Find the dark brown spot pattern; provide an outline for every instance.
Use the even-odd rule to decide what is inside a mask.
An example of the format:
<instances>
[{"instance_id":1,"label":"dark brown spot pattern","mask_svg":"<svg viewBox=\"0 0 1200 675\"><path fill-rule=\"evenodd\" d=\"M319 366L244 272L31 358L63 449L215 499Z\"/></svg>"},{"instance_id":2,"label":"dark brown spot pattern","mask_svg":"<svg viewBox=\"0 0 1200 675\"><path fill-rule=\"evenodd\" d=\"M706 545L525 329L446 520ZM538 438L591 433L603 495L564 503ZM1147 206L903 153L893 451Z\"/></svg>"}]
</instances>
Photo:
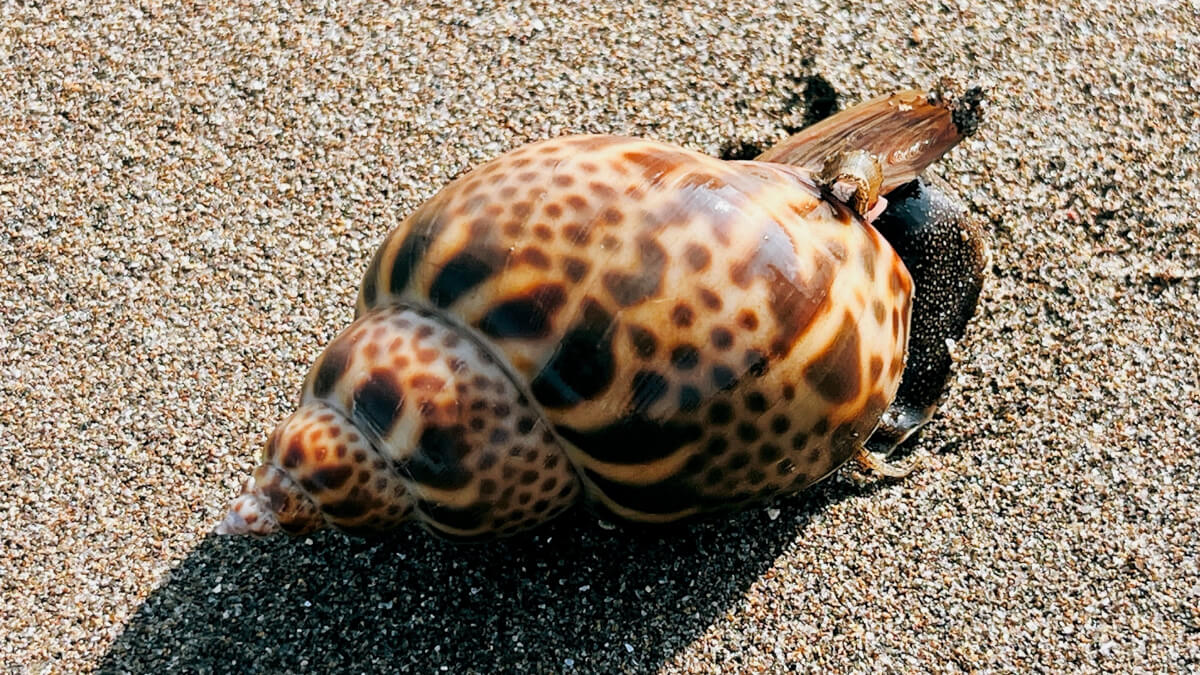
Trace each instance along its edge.
<instances>
[{"instance_id":1,"label":"dark brown spot pattern","mask_svg":"<svg viewBox=\"0 0 1200 675\"><path fill-rule=\"evenodd\" d=\"M719 350L724 351L730 349L733 344L733 334L727 329L723 327L716 327L711 330L710 336L711 344Z\"/></svg>"},{"instance_id":2,"label":"dark brown spot pattern","mask_svg":"<svg viewBox=\"0 0 1200 675\"><path fill-rule=\"evenodd\" d=\"M606 502L651 515L710 509L775 493L821 475L864 431L846 419L877 414L884 396L873 390L860 409L842 410L837 406L862 398L862 386L888 387L887 367L897 359L886 333L903 336L898 311L887 325L893 299L876 296L908 292L886 249L865 248L853 227L828 227L829 210L803 195L758 194L783 172L765 166L737 172L684 151L659 151L655 144L587 138L528 150L468 179L451 198L452 220L440 221L439 209L418 210L404 236L376 262L376 288L363 288L359 301L370 307L371 296L428 293L428 305L473 314L468 320L496 343L488 346L526 377L546 419L519 408L506 375L490 372L478 388L470 371L483 359L436 338L411 346L407 329L398 345L373 337L328 360L326 394L343 387L347 407L355 392L338 383L357 353L380 365L411 358L409 369L427 369L424 351L463 372L435 395L418 395L412 372L400 376L422 441L402 463L406 475L468 491L451 508L427 501L416 506L438 528L511 533L565 508L564 494L578 495L579 487L549 470L570 471L565 458L552 449L560 436L600 463L588 474ZM354 423L374 437L373 427L388 425L382 379L363 392ZM669 457L673 472L647 487L601 474L612 464L648 464L654 472ZM894 275L871 288L836 286L849 307L832 307L829 289L842 273ZM791 354L813 325L838 329L839 337L813 353ZM815 226L798 229L787 206L798 206ZM341 472L306 476L312 485L336 484ZM844 309L864 317L862 333L842 319ZM360 495L333 506L351 513L364 503ZM320 440L330 459L335 455L328 428ZM340 456L356 451L342 433ZM460 477L447 467L470 465ZM796 382L809 385L799 402ZM668 277L687 285L667 288ZM357 471L343 481L354 486Z\"/></svg>"},{"instance_id":3,"label":"dark brown spot pattern","mask_svg":"<svg viewBox=\"0 0 1200 675\"><path fill-rule=\"evenodd\" d=\"M368 379L354 393L351 417L356 427L379 439L387 437L404 404L404 396L391 371L384 369L377 369L372 371Z\"/></svg>"},{"instance_id":4,"label":"dark brown spot pattern","mask_svg":"<svg viewBox=\"0 0 1200 675\"><path fill-rule=\"evenodd\" d=\"M589 263L580 257L568 256L563 259L563 265L564 273L569 280L576 283L580 282L587 274L590 269Z\"/></svg>"},{"instance_id":5,"label":"dark brown spot pattern","mask_svg":"<svg viewBox=\"0 0 1200 675\"><path fill-rule=\"evenodd\" d=\"M853 316L847 312L835 337L804 369L805 380L824 398L834 403L845 403L857 397L861 389L861 372L859 332Z\"/></svg>"},{"instance_id":6,"label":"dark brown spot pattern","mask_svg":"<svg viewBox=\"0 0 1200 675\"><path fill-rule=\"evenodd\" d=\"M698 289L698 294L703 304L710 310L720 310L723 305L723 302L719 296L711 290L704 288Z\"/></svg>"},{"instance_id":7,"label":"dark brown spot pattern","mask_svg":"<svg viewBox=\"0 0 1200 675\"><path fill-rule=\"evenodd\" d=\"M655 355L657 348L657 340L653 332L642 327L632 324L628 324L628 332L636 355L643 359L649 359Z\"/></svg>"},{"instance_id":8,"label":"dark brown spot pattern","mask_svg":"<svg viewBox=\"0 0 1200 675\"><path fill-rule=\"evenodd\" d=\"M562 286L555 284L543 284L533 288L524 296L509 299L495 305L478 323L479 330L496 339L514 338L527 339L548 336L554 316L566 301L566 294Z\"/></svg>"},{"instance_id":9,"label":"dark brown spot pattern","mask_svg":"<svg viewBox=\"0 0 1200 675\"><path fill-rule=\"evenodd\" d=\"M604 274L602 281L612 298L622 307L630 307L641 303L655 296L659 290L667 259L666 251L651 237L640 237L637 242L640 259L639 273L631 273L611 271Z\"/></svg>"},{"instance_id":10,"label":"dark brown spot pattern","mask_svg":"<svg viewBox=\"0 0 1200 675\"><path fill-rule=\"evenodd\" d=\"M325 398L330 394L348 367L353 356L355 347L362 335L359 331L352 334L339 336L326 350L321 358L312 380L312 391L314 396L318 398Z\"/></svg>"},{"instance_id":11,"label":"dark brown spot pattern","mask_svg":"<svg viewBox=\"0 0 1200 675\"><path fill-rule=\"evenodd\" d=\"M690 327L694 321L695 317L694 311L687 305L683 303L679 303L673 309L671 313L671 320L676 326L683 327Z\"/></svg>"},{"instance_id":12,"label":"dark brown spot pattern","mask_svg":"<svg viewBox=\"0 0 1200 675\"><path fill-rule=\"evenodd\" d=\"M689 244L685 251L685 259L691 268L696 271L703 271L708 267L711 261L711 254L708 248L697 244Z\"/></svg>"},{"instance_id":13,"label":"dark brown spot pattern","mask_svg":"<svg viewBox=\"0 0 1200 675\"><path fill-rule=\"evenodd\" d=\"M531 389L536 399L547 408L567 408L598 396L609 387L615 374L615 356L612 349L611 316L596 301L586 301L579 321L565 333L555 354L531 382Z\"/></svg>"}]
</instances>

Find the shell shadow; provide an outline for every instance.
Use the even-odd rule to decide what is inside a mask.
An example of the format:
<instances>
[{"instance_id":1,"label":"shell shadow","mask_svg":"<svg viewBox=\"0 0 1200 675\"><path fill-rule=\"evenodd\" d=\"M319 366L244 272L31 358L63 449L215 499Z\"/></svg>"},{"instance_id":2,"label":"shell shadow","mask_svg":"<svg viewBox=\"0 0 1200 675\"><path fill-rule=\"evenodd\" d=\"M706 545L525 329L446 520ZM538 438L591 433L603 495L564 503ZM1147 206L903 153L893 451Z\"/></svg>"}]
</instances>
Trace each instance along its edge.
<instances>
[{"instance_id":1,"label":"shell shadow","mask_svg":"<svg viewBox=\"0 0 1200 675\"><path fill-rule=\"evenodd\" d=\"M366 541L324 532L304 540L207 537L139 608L101 662L100 672L274 672L278 671L391 672L455 672L640 672L657 668L699 636L734 604L790 544L803 538L813 516L834 501L871 492L879 483L860 487L838 479L776 504L782 514L773 522L761 507L729 517L661 531L604 530L588 515L576 512L530 534L487 545L458 545L442 542L416 529L386 540Z\"/></svg>"}]
</instances>

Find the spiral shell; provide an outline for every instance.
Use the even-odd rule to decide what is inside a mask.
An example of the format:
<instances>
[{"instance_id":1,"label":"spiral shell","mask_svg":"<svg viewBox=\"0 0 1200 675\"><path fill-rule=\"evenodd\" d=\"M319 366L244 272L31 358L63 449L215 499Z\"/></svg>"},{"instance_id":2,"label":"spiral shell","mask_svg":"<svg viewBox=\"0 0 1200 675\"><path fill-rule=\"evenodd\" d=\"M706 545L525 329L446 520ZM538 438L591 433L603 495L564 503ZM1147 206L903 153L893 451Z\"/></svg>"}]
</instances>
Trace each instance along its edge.
<instances>
[{"instance_id":1,"label":"spiral shell","mask_svg":"<svg viewBox=\"0 0 1200 675\"><path fill-rule=\"evenodd\" d=\"M823 478L859 451L897 391L904 364L913 291L912 278L891 246L852 209L829 196L807 167L764 162L727 162L662 143L614 136L577 136L535 143L513 151L457 179L405 219L376 251L360 287L357 319L322 353L305 382L300 409L272 433L257 469L220 529L229 532L307 532L327 524L356 533L386 530L412 519L445 536L462 539L506 535L547 521L580 499L622 520L666 523L799 490Z\"/></svg>"}]
</instances>

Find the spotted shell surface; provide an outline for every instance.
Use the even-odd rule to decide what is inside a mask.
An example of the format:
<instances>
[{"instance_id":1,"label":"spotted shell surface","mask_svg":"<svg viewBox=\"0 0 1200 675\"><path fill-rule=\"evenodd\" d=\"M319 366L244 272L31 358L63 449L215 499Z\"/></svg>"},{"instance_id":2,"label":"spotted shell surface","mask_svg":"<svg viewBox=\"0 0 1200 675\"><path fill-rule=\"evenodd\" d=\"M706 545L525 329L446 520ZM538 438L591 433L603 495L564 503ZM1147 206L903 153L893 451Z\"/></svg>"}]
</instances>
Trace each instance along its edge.
<instances>
[{"instance_id":1,"label":"spotted shell surface","mask_svg":"<svg viewBox=\"0 0 1200 675\"><path fill-rule=\"evenodd\" d=\"M763 162L726 162L658 142L607 136L579 136L532 144L496 159L453 182L406 218L378 248L360 286L357 320L328 346L306 378L298 411L278 426L264 448L262 465L250 477L218 532L301 533L329 525L355 533L379 532L414 519L442 536L464 540L508 534L541 524L580 500L629 522L664 523L797 491L823 478L858 452L896 393L905 359L914 286L907 269L881 235L840 202L826 199L804 169Z\"/></svg>"},{"instance_id":2,"label":"spotted shell surface","mask_svg":"<svg viewBox=\"0 0 1200 675\"><path fill-rule=\"evenodd\" d=\"M421 519L454 535L505 530L516 496L545 515L576 494L557 494L578 480L587 499L625 520L666 522L800 489L825 477L855 453L895 394L904 362L913 285L904 265L880 235L840 203L825 200L806 172L778 164L722 161L658 142L607 136L579 136L537 143L518 149L459 178L410 215L380 246L361 284L358 321L329 347L306 382L305 400L327 402L357 424L387 456L382 462L415 492L459 511L443 523L427 498ZM531 466L491 475L499 456L535 458ZM421 353L412 323L444 335ZM425 440L430 432L454 439ZM492 372L460 378L481 368Z\"/></svg>"},{"instance_id":3,"label":"spotted shell surface","mask_svg":"<svg viewBox=\"0 0 1200 675\"><path fill-rule=\"evenodd\" d=\"M469 541L532 528L581 503L628 522L665 523L761 501L810 486L853 457L885 476L899 473L880 458L921 423L899 419L878 441L880 416L897 408L927 416L949 373L934 346L961 335L982 283L983 238L961 213L928 221L897 216L891 235L904 249L898 253L864 217L893 213L877 195L909 182L977 127L981 93L941 85L930 91L908 90L867 100L783 140L754 161L726 162L655 141L609 136L569 136L522 147L460 177L409 215L379 246L361 282L355 321L326 348L306 377L298 410L272 432L257 467L215 531L226 534L302 533L330 525L354 533L378 533L413 520L444 537ZM917 264L923 295L940 300L911 324L915 284L904 253ZM908 358L938 372L899 385ZM860 197L853 210L834 197L850 188ZM948 258L954 265L930 270L921 265Z\"/></svg>"}]
</instances>

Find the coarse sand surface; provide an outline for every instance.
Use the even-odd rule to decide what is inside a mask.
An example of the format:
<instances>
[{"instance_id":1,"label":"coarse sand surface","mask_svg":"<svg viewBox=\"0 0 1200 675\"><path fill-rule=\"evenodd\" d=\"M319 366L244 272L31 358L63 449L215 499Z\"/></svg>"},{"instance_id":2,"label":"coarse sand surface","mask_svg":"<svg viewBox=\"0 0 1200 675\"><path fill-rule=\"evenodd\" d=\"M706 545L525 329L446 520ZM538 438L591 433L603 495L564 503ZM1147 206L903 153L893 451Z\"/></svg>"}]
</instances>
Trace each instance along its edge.
<instances>
[{"instance_id":1,"label":"coarse sand surface","mask_svg":"<svg viewBox=\"0 0 1200 675\"><path fill-rule=\"evenodd\" d=\"M1200 6L1195 2L797 2L619 3L614 2L140 2L0 3L0 669L9 672L563 672L1186 671L1200 668L1200 492L1198 488L1200 240L1195 205L1200 186ZM680 531L647 534L604 529L583 512L501 544L461 548L411 529L380 543L325 532L292 541L209 536L273 425L290 411L305 372L326 343L349 322L358 279L385 232L457 174L531 140L585 131L650 137L720 156L751 154L833 109L894 89L928 85L945 75L990 85L988 116L979 131L933 168L992 229L994 259L976 320L955 349L959 364L946 405L904 458L918 467L907 479L861 484L844 472L799 497Z\"/></svg>"}]
</instances>

